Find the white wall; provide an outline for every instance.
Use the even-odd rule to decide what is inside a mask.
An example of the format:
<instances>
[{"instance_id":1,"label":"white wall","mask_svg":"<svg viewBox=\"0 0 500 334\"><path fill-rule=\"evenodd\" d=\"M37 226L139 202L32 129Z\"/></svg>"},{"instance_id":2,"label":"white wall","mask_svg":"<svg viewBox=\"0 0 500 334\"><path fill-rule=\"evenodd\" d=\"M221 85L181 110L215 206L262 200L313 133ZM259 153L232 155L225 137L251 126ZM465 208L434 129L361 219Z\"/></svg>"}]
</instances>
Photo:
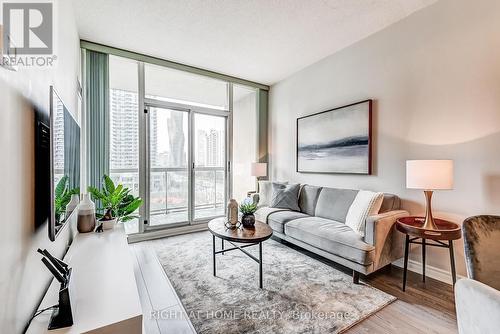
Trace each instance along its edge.
<instances>
[{"instance_id":1,"label":"white wall","mask_svg":"<svg viewBox=\"0 0 500 334\"><path fill-rule=\"evenodd\" d=\"M361 41L308 67L271 87L270 98L270 136L271 170L273 179L335 187L370 189L395 193L402 197L404 208L415 214L423 213L423 194L419 191L405 189L405 159L453 159L455 163L455 188L451 191L435 192L433 205L436 215L458 222L473 214L500 214L500 0L441 0L436 3ZM374 99L374 174L370 176L303 174L295 172L295 154L296 118L368 98ZM428 264L449 271L449 259L445 249L433 249L429 251ZM462 242L457 242L456 247L457 267L459 274L465 275ZM416 246L409 259L420 261L420 248Z\"/></svg>"},{"instance_id":2,"label":"white wall","mask_svg":"<svg viewBox=\"0 0 500 334\"><path fill-rule=\"evenodd\" d=\"M55 242L49 242L46 223L35 231L34 224L34 118L32 103L48 110L49 102L49 86L54 85L67 107L78 119L77 92L77 80L79 73L79 39L70 0L55 0L54 14L57 24L55 32L57 41L55 53L58 57L56 68L20 69L16 72L8 71L0 67L0 145L2 158L0 164L0 209L3 216L0 231L0 333L17 333L21 332L40 301L50 281L50 274L40 261L40 257L36 252L36 248L46 248L55 255L62 256L74 233L73 226L67 226Z\"/></svg>"}]
</instances>

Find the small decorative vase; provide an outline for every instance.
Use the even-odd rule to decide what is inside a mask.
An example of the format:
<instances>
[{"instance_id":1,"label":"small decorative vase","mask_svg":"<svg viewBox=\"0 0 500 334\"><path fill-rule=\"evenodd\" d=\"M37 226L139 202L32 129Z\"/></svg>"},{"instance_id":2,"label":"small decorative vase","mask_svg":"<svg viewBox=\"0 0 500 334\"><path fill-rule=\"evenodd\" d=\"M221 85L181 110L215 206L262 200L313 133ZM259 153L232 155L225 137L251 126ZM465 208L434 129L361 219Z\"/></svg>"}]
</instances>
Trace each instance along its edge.
<instances>
[{"instance_id":1,"label":"small decorative vase","mask_svg":"<svg viewBox=\"0 0 500 334\"><path fill-rule=\"evenodd\" d=\"M81 233L85 233L92 232L94 229L96 224L95 209L95 204L90 198L89 194L83 194L83 198L78 207L78 211L77 230Z\"/></svg>"},{"instance_id":2,"label":"small decorative vase","mask_svg":"<svg viewBox=\"0 0 500 334\"><path fill-rule=\"evenodd\" d=\"M255 218L254 214L244 214L242 217L242 225L247 228L251 228L254 227L255 223Z\"/></svg>"},{"instance_id":3,"label":"small decorative vase","mask_svg":"<svg viewBox=\"0 0 500 334\"><path fill-rule=\"evenodd\" d=\"M99 220L100 223L102 223L102 226L104 230L113 229L115 227L117 220L115 217L114 219L108 220Z\"/></svg>"},{"instance_id":4,"label":"small decorative vase","mask_svg":"<svg viewBox=\"0 0 500 334\"><path fill-rule=\"evenodd\" d=\"M80 200L80 198L78 194L72 194L71 197L70 202L67 204L66 209L66 215L68 216L78 207Z\"/></svg>"},{"instance_id":5,"label":"small decorative vase","mask_svg":"<svg viewBox=\"0 0 500 334\"><path fill-rule=\"evenodd\" d=\"M227 222L233 227L237 226L238 220L238 204L236 200L232 199L229 200L227 207Z\"/></svg>"}]
</instances>

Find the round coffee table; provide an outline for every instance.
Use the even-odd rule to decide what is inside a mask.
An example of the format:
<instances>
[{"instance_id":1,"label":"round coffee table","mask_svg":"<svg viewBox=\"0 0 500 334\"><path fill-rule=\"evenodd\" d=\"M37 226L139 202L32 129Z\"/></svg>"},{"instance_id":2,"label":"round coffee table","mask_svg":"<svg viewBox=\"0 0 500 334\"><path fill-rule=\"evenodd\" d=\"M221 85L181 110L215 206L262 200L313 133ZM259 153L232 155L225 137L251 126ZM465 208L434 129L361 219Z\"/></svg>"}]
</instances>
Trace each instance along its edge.
<instances>
[{"instance_id":1,"label":"round coffee table","mask_svg":"<svg viewBox=\"0 0 500 334\"><path fill-rule=\"evenodd\" d=\"M208 224L208 228L213 236L213 275L216 276L216 255L235 250L239 250L255 261L259 264L259 287L263 289L262 257L262 242L270 238L273 232L271 228L266 224L256 220L254 228L246 228L242 227L234 228L228 228L225 224L225 218L217 218L212 220ZM259 245L259 258L257 258L243 248ZM220 238L222 243L222 249L216 252L216 237ZM224 247L224 241L227 241L234 247L226 249ZM246 244L241 246L234 244L234 242Z\"/></svg>"},{"instance_id":2,"label":"round coffee table","mask_svg":"<svg viewBox=\"0 0 500 334\"><path fill-rule=\"evenodd\" d=\"M456 274L453 247L453 240L461 239L461 230L459 225L442 219L433 218L437 228L431 230L423 228L424 221L424 217L419 217L411 216L397 219L396 226L397 230L406 235L404 261L403 284L403 290L405 292L407 271L408 257L410 244L418 244L422 245L422 268L423 280L425 283L425 268L426 246L430 246L448 248L450 257L452 279L454 285L456 281ZM428 243L427 239L432 240L434 243ZM442 241L448 241L446 243ZM416 240L421 239L421 241Z\"/></svg>"}]
</instances>

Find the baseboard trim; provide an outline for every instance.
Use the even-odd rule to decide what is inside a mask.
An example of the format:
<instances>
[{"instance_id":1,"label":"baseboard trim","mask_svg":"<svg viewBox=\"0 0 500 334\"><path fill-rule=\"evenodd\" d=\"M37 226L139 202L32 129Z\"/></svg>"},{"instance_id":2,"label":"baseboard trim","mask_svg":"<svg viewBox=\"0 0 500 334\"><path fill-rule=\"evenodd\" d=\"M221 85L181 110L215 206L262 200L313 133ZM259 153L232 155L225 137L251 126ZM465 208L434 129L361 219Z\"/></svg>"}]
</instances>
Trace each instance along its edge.
<instances>
[{"instance_id":1,"label":"baseboard trim","mask_svg":"<svg viewBox=\"0 0 500 334\"><path fill-rule=\"evenodd\" d=\"M208 223L198 223L200 224L193 225L170 228L146 232L137 234L133 234L129 235L127 239L129 244L134 243L162 238L172 236L197 232L208 230Z\"/></svg>"},{"instance_id":2,"label":"baseboard trim","mask_svg":"<svg viewBox=\"0 0 500 334\"><path fill-rule=\"evenodd\" d=\"M452 285L452 279L451 272L447 270L443 270L443 269L432 266L426 265L426 276L440 281ZM422 273L422 263L418 261L412 260L408 260L408 270L417 273L421 275ZM401 268L404 268L404 262L402 258L392 263L394 265ZM457 274L457 280L465 277Z\"/></svg>"}]
</instances>

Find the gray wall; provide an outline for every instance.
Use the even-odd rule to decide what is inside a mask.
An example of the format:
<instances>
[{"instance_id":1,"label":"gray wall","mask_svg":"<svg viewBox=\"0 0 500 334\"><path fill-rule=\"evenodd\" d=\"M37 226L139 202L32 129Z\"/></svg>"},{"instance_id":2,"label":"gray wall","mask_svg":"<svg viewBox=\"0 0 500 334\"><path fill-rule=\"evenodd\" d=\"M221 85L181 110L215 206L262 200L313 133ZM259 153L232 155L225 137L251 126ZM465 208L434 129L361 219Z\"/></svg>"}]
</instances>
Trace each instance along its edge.
<instances>
[{"instance_id":1,"label":"gray wall","mask_svg":"<svg viewBox=\"0 0 500 334\"><path fill-rule=\"evenodd\" d=\"M20 69L16 72L8 71L0 67L0 144L2 155L0 166L1 183L0 202L0 210L3 214L0 235L0 333L17 333L21 332L40 301L50 281L50 274L40 261L40 257L36 252L37 247L46 248L58 256L63 256L74 232L73 226L67 226L55 242L49 242L46 224L34 230L34 117L32 103L39 105L48 110L49 102L49 86L53 84L70 111L78 117L77 94L77 78L79 74L79 40L70 1L55 1L54 15L58 25L55 32L57 44L55 53L58 57L57 66L51 69Z\"/></svg>"},{"instance_id":2,"label":"gray wall","mask_svg":"<svg viewBox=\"0 0 500 334\"><path fill-rule=\"evenodd\" d=\"M337 187L369 189L395 193L403 197L403 206L413 214L423 213L423 192L405 189L405 159L453 159L455 163L455 188L451 191L435 192L434 203L435 215L459 222L471 214L500 214L500 0L441 0L436 3L369 37L308 67L271 87L270 100L270 132L271 170L273 179ZM295 172L295 154L296 118L368 98L374 98L374 175L370 176L303 174ZM449 271L449 260L445 250L433 249L428 257L429 265ZM462 244L458 242L456 248L458 272L465 276ZM419 247L415 247L410 259L420 262Z\"/></svg>"}]
</instances>

